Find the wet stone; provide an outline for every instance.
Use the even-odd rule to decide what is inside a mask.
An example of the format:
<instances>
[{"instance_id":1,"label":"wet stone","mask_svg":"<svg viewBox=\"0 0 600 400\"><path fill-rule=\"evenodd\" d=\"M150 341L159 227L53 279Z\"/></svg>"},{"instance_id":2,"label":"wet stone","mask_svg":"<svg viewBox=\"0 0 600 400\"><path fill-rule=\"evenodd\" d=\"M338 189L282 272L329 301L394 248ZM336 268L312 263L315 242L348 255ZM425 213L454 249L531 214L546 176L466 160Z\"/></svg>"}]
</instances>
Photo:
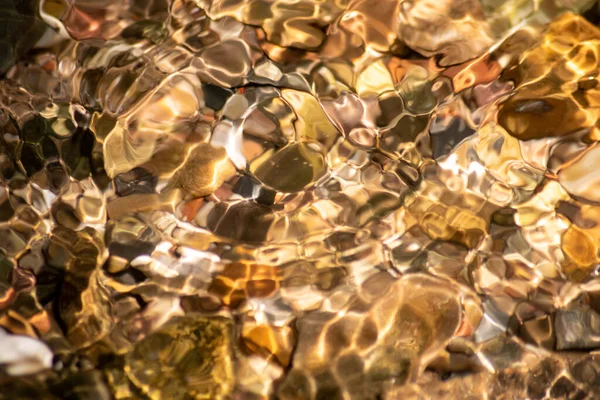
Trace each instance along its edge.
<instances>
[{"instance_id":1,"label":"wet stone","mask_svg":"<svg viewBox=\"0 0 600 400\"><path fill-rule=\"evenodd\" d=\"M220 317L208 318L187 316L174 318L157 331L141 340L126 358L125 372L132 383L150 398L159 399L167 397L175 399L198 398L226 398L232 389L233 381L232 359L231 322Z\"/></svg>"},{"instance_id":2,"label":"wet stone","mask_svg":"<svg viewBox=\"0 0 600 400\"><path fill-rule=\"evenodd\" d=\"M228 157L225 149L221 148L216 148L208 144L203 143L194 148L188 156L186 160L173 179L174 185L183 189L195 197L205 196L214 192L223 182L228 177L234 174L235 169Z\"/></svg>"},{"instance_id":3,"label":"wet stone","mask_svg":"<svg viewBox=\"0 0 600 400\"><path fill-rule=\"evenodd\" d=\"M215 0L211 1L9 0L0 3L0 400L113 399L356 400L397 399L600 399L600 285L600 173L600 37L598 3L590 0L499 1L459 0Z\"/></svg>"},{"instance_id":4,"label":"wet stone","mask_svg":"<svg viewBox=\"0 0 600 400\"><path fill-rule=\"evenodd\" d=\"M127 196L133 194L137 194L154 193L156 188L157 178L153 176L147 171L141 168L135 168L127 173L118 175L114 180L116 193L120 196Z\"/></svg>"},{"instance_id":5,"label":"wet stone","mask_svg":"<svg viewBox=\"0 0 600 400\"><path fill-rule=\"evenodd\" d=\"M325 172L325 162L318 146L314 144L297 143L297 144L290 145L277 152L270 158L256 167L255 174L256 178L267 186L278 191L291 193L299 191L318 180Z\"/></svg>"},{"instance_id":6,"label":"wet stone","mask_svg":"<svg viewBox=\"0 0 600 400\"><path fill-rule=\"evenodd\" d=\"M449 121L445 121L441 123L435 123L430 127L431 143L433 158L438 159L446 155L463 140L469 137L475 133L475 130L468 126L466 122L463 119L455 118Z\"/></svg>"},{"instance_id":7,"label":"wet stone","mask_svg":"<svg viewBox=\"0 0 600 400\"><path fill-rule=\"evenodd\" d=\"M221 110L229 98L233 93L232 91L221 87L209 84L203 84L202 87L204 93L206 105L216 111Z\"/></svg>"},{"instance_id":8,"label":"wet stone","mask_svg":"<svg viewBox=\"0 0 600 400\"><path fill-rule=\"evenodd\" d=\"M554 323L557 337L556 345L558 350L580 350L600 347L600 315L593 310L588 308L579 308L570 310L561 310L557 311Z\"/></svg>"}]
</instances>

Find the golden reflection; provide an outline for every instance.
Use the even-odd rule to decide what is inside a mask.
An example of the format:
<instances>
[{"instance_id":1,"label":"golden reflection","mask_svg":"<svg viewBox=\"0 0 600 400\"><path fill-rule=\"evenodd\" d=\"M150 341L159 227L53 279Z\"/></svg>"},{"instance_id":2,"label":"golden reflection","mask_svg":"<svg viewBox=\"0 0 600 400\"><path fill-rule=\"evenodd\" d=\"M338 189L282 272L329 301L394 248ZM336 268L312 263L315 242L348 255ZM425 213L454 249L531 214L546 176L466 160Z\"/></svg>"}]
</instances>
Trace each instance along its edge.
<instances>
[{"instance_id":1,"label":"golden reflection","mask_svg":"<svg viewBox=\"0 0 600 400\"><path fill-rule=\"evenodd\" d=\"M0 7L0 85L0 399L343 399L354 400L428 398L599 399L600 274L600 110L600 8L592 0L153 0L149 1L44 0Z\"/></svg>"}]
</instances>

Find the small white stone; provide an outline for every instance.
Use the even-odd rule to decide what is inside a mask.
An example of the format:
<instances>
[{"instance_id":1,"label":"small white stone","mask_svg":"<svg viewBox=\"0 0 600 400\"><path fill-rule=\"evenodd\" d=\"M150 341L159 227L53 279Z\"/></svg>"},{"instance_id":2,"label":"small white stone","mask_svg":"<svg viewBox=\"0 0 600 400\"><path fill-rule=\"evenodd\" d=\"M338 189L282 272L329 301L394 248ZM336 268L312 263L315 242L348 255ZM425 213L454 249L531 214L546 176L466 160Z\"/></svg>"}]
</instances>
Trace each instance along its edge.
<instances>
[{"instance_id":1,"label":"small white stone","mask_svg":"<svg viewBox=\"0 0 600 400\"><path fill-rule=\"evenodd\" d=\"M4 365L8 373L15 376L33 374L52 367L53 354L47 345L41 341L24 335L13 335L8 333L4 330L0 328L0 365Z\"/></svg>"}]
</instances>

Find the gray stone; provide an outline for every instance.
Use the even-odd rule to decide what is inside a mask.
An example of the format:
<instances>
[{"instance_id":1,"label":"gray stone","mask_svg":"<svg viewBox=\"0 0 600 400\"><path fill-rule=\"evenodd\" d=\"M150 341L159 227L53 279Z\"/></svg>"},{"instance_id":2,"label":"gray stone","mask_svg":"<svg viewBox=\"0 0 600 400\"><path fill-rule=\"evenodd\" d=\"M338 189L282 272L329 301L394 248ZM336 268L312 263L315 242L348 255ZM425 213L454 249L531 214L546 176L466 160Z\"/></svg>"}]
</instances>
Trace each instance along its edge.
<instances>
[{"instance_id":1,"label":"gray stone","mask_svg":"<svg viewBox=\"0 0 600 400\"><path fill-rule=\"evenodd\" d=\"M561 310L557 311L555 320L556 342L557 350L570 350L581 349L600 348L600 315L593 310L588 308L579 308L568 310Z\"/></svg>"}]
</instances>

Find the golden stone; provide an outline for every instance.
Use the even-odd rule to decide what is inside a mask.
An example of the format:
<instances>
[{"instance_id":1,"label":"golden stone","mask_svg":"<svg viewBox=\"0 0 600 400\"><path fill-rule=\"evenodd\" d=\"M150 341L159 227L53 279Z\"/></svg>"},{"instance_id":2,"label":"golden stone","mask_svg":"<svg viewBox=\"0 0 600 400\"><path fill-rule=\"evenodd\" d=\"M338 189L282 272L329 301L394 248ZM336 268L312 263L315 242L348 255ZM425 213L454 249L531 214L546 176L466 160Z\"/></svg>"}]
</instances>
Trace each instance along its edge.
<instances>
[{"instance_id":1,"label":"golden stone","mask_svg":"<svg viewBox=\"0 0 600 400\"><path fill-rule=\"evenodd\" d=\"M125 371L128 377L135 386L151 399L171 398L176 399L192 398L197 399L223 399L228 397L233 385L233 374L231 332L232 326L230 321L219 317L175 317L160 329L140 341L126 357Z\"/></svg>"},{"instance_id":2,"label":"golden stone","mask_svg":"<svg viewBox=\"0 0 600 400\"><path fill-rule=\"evenodd\" d=\"M189 152L181 168L177 170L172 180L174 187L181 188L195 197L200 197L208 195L212 193L221 186L225 179L232 176L235 172L235 167L229 158L224 148L217 148L209 144L201 143Z\"/></svg>"}]
</instances>

